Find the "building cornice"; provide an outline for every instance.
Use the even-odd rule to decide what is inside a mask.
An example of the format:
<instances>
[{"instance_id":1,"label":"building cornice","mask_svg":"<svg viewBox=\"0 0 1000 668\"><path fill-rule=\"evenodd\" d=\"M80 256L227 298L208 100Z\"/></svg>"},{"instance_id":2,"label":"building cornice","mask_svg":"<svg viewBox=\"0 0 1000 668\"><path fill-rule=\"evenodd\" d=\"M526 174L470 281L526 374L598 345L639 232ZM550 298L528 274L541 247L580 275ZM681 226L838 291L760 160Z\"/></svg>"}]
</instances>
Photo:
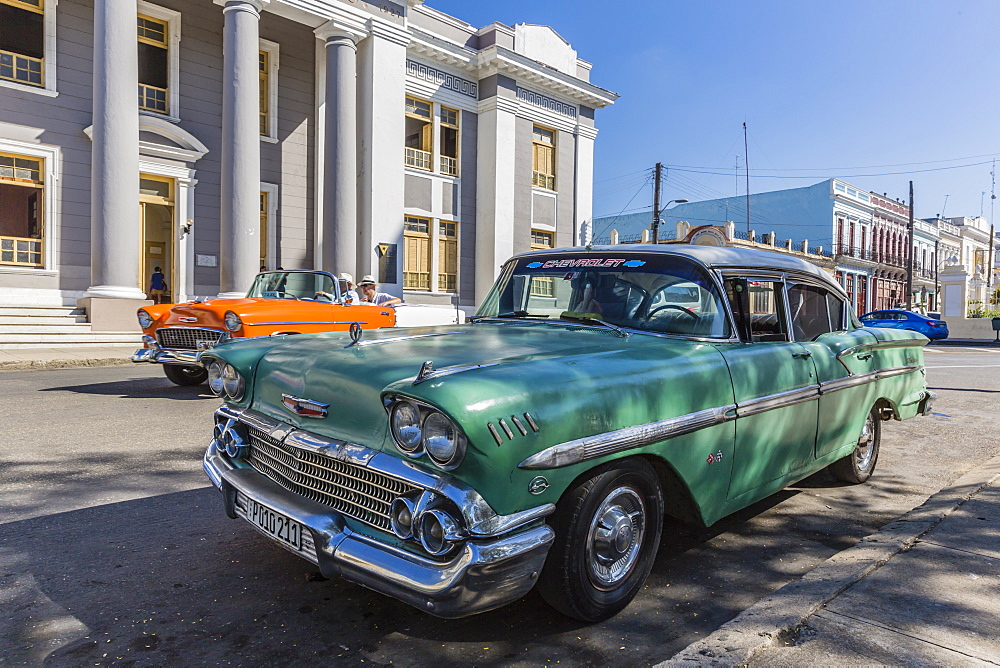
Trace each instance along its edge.
<instances>
[{"instance_id":1,"label":"building cornice","mask_svg":"<svg viewBox=\"0 0 1000 668\"><path fill-rule=\"evenodd\" d=\"M495 73L501 73L563 97L593 108L602 108L612 104L619 98L617 94L553 69L503 47L493 46L477 54L477 67L480 78Z\"/></svg>"},{"instance_id":2,"label":"building cornice","mask_svg":"<svg viewBox=\"0 0 1000 668\"><path fill-rule=\"evenodd\" d=\"M476 52L415 27L410 26L412 37L408 50L412 56L438 63L473 74L479 79L501 73L536 89L568 99L589 107L602 108L614 103L618 95L582 80L563 73L505 48L494 45L482 51Z\"/></svg>"}]
</instances>

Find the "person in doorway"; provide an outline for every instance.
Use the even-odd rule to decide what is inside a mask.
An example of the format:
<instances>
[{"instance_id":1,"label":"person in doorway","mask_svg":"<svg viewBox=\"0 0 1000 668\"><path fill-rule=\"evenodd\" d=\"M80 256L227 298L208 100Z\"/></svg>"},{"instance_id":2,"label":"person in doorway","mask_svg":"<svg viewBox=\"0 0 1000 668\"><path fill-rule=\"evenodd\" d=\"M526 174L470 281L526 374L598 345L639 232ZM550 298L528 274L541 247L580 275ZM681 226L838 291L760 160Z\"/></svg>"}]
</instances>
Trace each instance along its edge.
<instances>
[{"instance_id":1,"label":"person in doorway","mask_svg":"<svg viewBox=\"0 0 1000 668\"><path fill-rule=\"evenodd\" d=\"M361 303L367 303L382 306L395 306L402 303L401 299L390 294L376 291L378 286L372 275L365 275L361 280L358 285L361 292Z\"/></svg>"},{"instance_id":2,"label":"person in doorway","mask_svg":"<svg viewBox=\"0 0 1000 668\"><path fill-rule=\"evenodd\" d=\"M163 303L163 297L167 290L167 285L165 281L165 277L159 266L156 266L150 280L149 297L156 304Z\"/></svg>"}]
</instances>

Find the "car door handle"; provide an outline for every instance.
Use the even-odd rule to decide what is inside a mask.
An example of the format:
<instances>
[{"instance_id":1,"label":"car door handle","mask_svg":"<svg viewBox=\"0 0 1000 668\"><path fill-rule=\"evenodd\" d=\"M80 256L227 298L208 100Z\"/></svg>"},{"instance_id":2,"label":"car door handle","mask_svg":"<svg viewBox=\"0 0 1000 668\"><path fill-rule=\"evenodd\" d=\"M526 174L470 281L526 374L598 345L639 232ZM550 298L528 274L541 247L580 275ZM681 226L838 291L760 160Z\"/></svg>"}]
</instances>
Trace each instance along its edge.
<instances>
[{"instance_id":1,"label":"car door handle","mask_svg":"<svg viewBox=\"0 0 1000 668\"><path fill-rule=\"evenodd\" d=\"M802 351L804 352L800 352L792 353L792 357L799 358L803 359L811 357L812 352L806 351Z\"/></svg>"},{"instance_id":2,"label":"car door handle","mask_svg":"<svg viewBox=\"0 0 1000 668\"><path fill-rule=\"evenodd\" d=\"M872 358L872 353L862 353L855 356L860 360L868 360Z\"/></svg>"}]
</instances>

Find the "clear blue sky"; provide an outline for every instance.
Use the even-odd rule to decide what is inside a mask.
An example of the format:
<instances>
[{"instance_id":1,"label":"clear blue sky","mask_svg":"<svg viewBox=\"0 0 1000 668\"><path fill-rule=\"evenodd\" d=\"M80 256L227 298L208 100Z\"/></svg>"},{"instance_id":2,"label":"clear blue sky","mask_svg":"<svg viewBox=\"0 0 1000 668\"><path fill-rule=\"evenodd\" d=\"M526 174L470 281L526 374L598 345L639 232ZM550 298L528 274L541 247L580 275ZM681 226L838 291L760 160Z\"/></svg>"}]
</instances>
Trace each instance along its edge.
<instances>
[{"instance_id":1,"label":"clear blue sky","mask_svg":"<svg viewBox=\"0 0 1000 668\"><path fill-rule=\"evenodd\" d=\"M1000 2L993 0L875 0L832 3L815 0L649 0L638 2L527 0L484 1L428 0L428 5L475 25L528 23L549 24L574 46L581 58L593 63L592 82L622 95L617 103L597 114L594 215L607 215L651 206L651 185L642 186L646 170L658 161L669 166L663 198L695 200L745 193L743 122L748 124L751 193L808 185L835 175L863 188L906 200L909 180L914 180L916 216L929 217L941 212L948 194L946 216L990 214L991 164L1000 155L1000 78L997 40L1000 35ZM735 169L738 154L741 168L738 185ZM1000 219L1000 199L995 201L995 214Z\"/></svg>"}]
</instances>

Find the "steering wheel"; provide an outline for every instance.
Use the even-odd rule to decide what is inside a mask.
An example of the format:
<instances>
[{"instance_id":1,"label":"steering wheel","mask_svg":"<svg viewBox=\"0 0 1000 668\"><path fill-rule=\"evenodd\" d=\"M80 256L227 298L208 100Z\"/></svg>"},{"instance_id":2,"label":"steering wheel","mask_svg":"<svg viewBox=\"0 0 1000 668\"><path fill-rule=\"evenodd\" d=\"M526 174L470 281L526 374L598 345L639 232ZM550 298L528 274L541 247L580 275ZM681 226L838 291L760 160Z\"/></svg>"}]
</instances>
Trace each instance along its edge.
<instances>
[{"instance_id":1,"label":"steering wheel","mask_svg":"<svg viewBox=\"0 0 1000 668\"><path fill-rule=\"evenodd\" d=\"M333 297L330 294L323 291L317 291L314 295L313 299L325 299L331 302L333 301Z\"/></svg>"},{"instance_id":2,"label":"steering wheel","mask_svg":"<svg viewBox=\"0 0 1000 668\"><path fill-rule=\"evenodd\" d=\"M675 309L691 317L696 320L700 318L700 316L691 310L681 306L672 304L668 304L655 308L646 314L645 320L648 320L654 316L658 312L668 309Z\"/></svg>"}]
</instances>

